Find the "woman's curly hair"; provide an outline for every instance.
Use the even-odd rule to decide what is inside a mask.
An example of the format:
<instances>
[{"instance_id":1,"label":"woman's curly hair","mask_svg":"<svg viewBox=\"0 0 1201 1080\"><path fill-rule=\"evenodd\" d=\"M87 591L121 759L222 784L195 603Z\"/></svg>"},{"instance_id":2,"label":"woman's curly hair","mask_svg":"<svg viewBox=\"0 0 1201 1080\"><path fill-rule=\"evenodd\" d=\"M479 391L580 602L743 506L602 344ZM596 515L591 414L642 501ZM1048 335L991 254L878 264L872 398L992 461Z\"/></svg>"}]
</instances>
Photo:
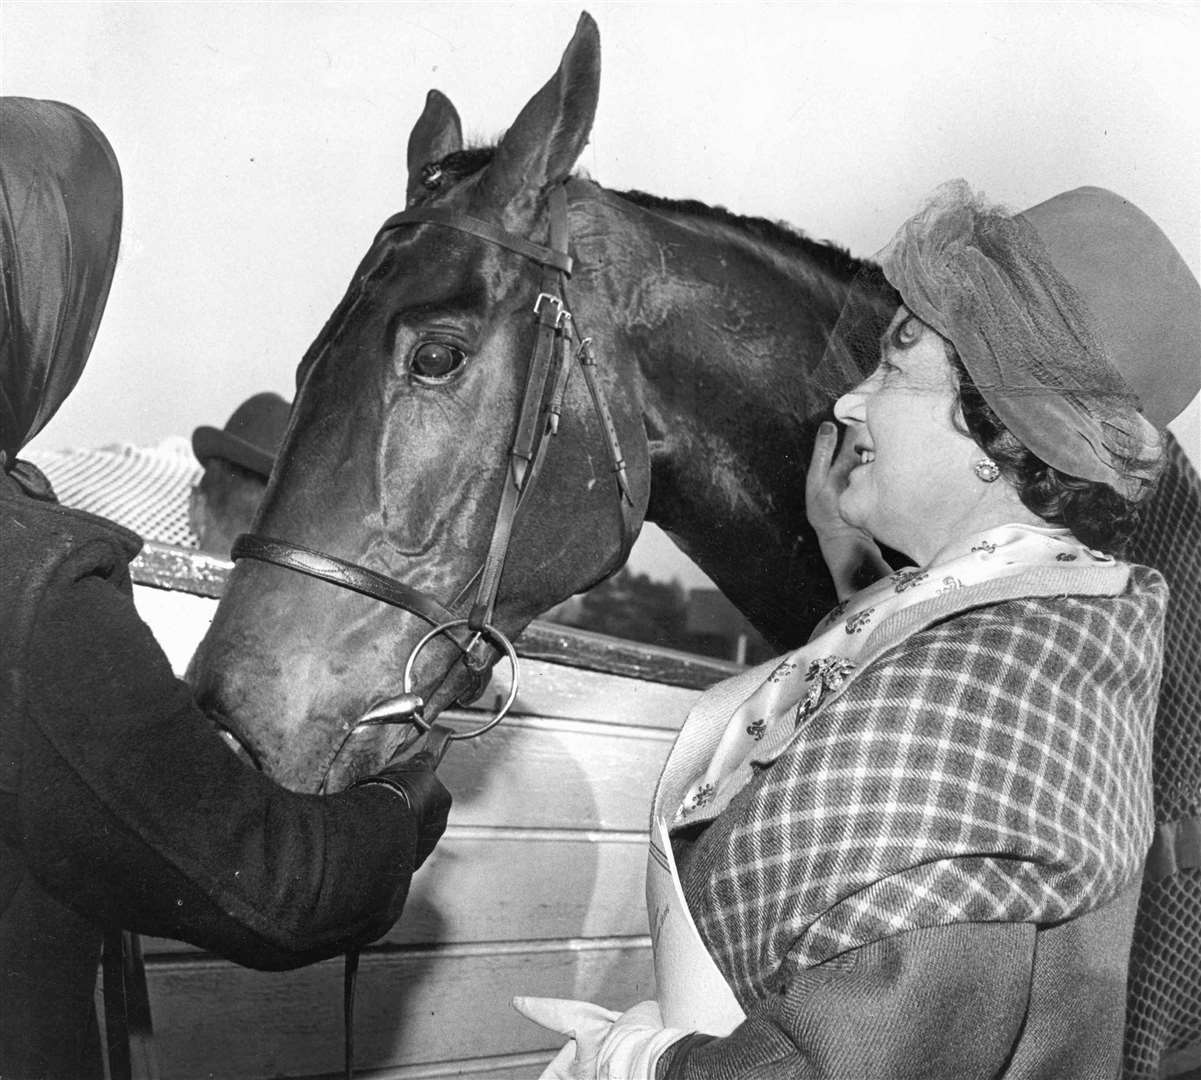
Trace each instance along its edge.
<instances>
[{"instance_id":1,"label":"woman's curly hair","mask_svg":"<svg viewBox=\"0 0 1201 1080\"><path fill-rule=\"evenodd\" d=\"M979 391L951 343L945 342L948 356L957 380L959 405L967 432L1014 486L1023 505L1049 524L1065 526L1086 546L1120 555L1136 529L1143 502L1153 489L1153 485L1146 485L1137 499L1128 499L1104 483L1081 479L1055 469L1030 451L1012 435Z\"/></svg>"}]
</instances>

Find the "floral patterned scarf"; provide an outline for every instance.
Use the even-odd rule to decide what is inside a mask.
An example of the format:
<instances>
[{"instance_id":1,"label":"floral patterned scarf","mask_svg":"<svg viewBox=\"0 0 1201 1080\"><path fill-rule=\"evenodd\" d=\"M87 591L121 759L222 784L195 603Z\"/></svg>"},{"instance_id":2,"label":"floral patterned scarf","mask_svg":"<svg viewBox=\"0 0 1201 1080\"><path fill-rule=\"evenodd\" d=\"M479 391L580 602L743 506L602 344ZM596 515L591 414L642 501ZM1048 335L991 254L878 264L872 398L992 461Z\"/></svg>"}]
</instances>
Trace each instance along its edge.
<instances>
[{"instance_id":1,"label":"floral patterned scarf","mask_svg":"<svg viewBox=\"0 0 1201 1080\"><path fill-rule=\"evenodd\" d=\"M717 817L752 777L753 767L773 760L833 691L841 690L860 670L859 660L866 652L879 653L879 643L872 633L898 612L955 590L1025 574L1039 566L1074 567L1089 571L1116 565L1114 558L1084 546L1067 529L1020 524L1000 526L943 549L927 567L902 569L864 589L837 605L818 625L805 645L781 658L764 681L734 711L707 764L686 786L672 826L691 825Z\"/></svg>"}]
</instances>

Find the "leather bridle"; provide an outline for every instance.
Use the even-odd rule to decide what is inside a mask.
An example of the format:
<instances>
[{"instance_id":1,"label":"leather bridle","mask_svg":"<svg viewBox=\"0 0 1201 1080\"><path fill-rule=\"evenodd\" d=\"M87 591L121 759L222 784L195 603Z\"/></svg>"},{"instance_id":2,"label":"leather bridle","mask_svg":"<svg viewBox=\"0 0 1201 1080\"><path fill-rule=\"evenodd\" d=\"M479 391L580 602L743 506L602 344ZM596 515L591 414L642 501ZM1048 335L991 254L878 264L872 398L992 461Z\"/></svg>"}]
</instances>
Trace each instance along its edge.
<instances>
[{"instance_id":1,"label":"leather bridle","mask_svg":"<svg viewBox=\"0 0 1201 1080\"><path fill-rule=\"evenodd\" d=\"M532 308L537 330L503 490L485 562L448 604L387 575L352 562L281 539L248 534L239 535L230 553L233 560L249 558L296 571L408 611L433 627L414 647L405 666L404 691L410 703L398 712L374 711L347 731L347 738L367 724L413 723L429 731L421 713L423 702L411 693L411 673L418 652L437 635L447 636L459 646L464 664L477 677L488 669L489 659L474 656L476 646L486 643L507 654L513 667L513 682L506 702L487 723L469 732L441 733L443 748L450 739L475 737L499 723L516 697L518 676L515 649L493 622L500 582L514 532L558 431L573 358L581 371L603 431L607 454L616 480L621 527L620 564L628 554L638 530L622 447L608 402L597 380L592 338L580 336L566 301L566 283L572 271L565 184L559 183L548 192L549 245L536 244L485 221L444 208L411 208L387 218L375 240L394 229L421 224L436 225L472 235L530 260L541 268L540 289ZM347 953L344 993L345 1076L353 1075L353 1004L358 952ZM455 610L476 584L475 598L465 616ZM455 632L465 627L472 634L465 644Z\"/></svg>"},{"instance_id":2,"label":"leather bridle","mask_svg":"<svg viewBox=\"0 0 1201 1080\"><path fill-rule=\"evenodd\" d=\"M297 571L410 612L455 640L469 669L477 673L487 667L487 660L475 661L471 653L481 641L508 642L493 623L497 595L512 536L538 478L559 425L573 358L581 371L603 431L607 454L616 479L621 523L621 555L624 560L638 531L624 457L609 405L596 378L596 361L592 339L580 336L566 302L566 282L574 267L569 245L566 189L561 182L548 192L549 245L536 244L488 222L446 208L410 208L386 219L375 240L400 227L430 224L466 233L518 254L541 267L541 285L533 307L537 331L503 489L485 562L454 599L446 603L376 570L285 540L251 534L239 535L230 553L233 560L249 558ZM466 614L454 610L476 582L474 601ZM466 644L449 631L465 625L473 635Z\"/></svg>"}]
</instances>

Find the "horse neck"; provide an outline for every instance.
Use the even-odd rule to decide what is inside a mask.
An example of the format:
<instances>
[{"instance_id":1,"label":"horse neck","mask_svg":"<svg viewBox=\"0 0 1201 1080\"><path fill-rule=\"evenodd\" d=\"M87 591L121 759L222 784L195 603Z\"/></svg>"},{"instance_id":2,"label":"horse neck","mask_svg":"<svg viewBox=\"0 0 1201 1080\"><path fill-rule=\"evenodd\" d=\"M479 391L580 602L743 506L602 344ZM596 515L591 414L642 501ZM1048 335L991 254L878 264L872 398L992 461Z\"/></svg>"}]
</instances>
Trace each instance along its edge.
<instances>
[{"instance_id":1,"label":"horse neck","mask_svg":"<svg viewBox=\"0 0 1201 1080\"><path fill-rule=\"evenodd\" d=\"M586 201L587 225L574 236L583 267L572 284L585 333L603 332L622 380L635 387L651 447L652 483L647 519L661 526L768 639L781 646L800 641L836 599L804 512L804 481L814 432L846 378L821 371L825 344L847 290L849 277L800 244L774 243L745 234L738 225L671 209L648 210L607 192Z\"/></svg>"}]
</instances>

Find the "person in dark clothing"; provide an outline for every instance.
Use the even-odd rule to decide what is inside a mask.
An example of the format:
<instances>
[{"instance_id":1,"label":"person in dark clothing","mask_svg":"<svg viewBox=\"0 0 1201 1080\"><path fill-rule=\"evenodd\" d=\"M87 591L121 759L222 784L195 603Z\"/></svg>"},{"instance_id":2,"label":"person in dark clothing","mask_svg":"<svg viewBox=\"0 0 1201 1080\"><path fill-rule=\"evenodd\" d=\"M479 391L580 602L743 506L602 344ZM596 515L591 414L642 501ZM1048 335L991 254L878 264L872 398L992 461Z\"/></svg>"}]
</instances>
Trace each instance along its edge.
<instances>
[{"instance_id":1,"label":"person in dark clothing","mask_svg":"<svg viewBox=\"0 0 1201 1080\"><path fill-rule=\"evenodd\" d=\"M249 532L269 480L275 456L286 429L290 412L290 403L276 393L257 393L239 405L222 429L206 426L197 427L192 436L193 452L205 471L191 491L189 517L200 551L228 559L233 542L239 534Z\"/></svg>"},{"instance_id":2,"label":"person in dark clothing","mask_svg":"<svg viewBox=\"0 0 1201 1080\"><path fill-rule=\"evenodd\" d=\"M113 152L99 129L77 109L56 102L0 98L0 255L3 274L0 313L0 853L0 1075L6 1080L103 1076L93 998L102 934L114 927L184 940L250 967L281 970L318 961L380 937L401 913L412 874L432 850L444 829L450 801L428 752L397 761L347 791L327 797L293 794L246 765L229 749L179 680L132 602L128 564L142 544L137 535L104 519L58 505L45 478L16 455L53 414L79 378L96 332L116 262L121 213L121 178Z\"/></svg>"}]
</instances>

